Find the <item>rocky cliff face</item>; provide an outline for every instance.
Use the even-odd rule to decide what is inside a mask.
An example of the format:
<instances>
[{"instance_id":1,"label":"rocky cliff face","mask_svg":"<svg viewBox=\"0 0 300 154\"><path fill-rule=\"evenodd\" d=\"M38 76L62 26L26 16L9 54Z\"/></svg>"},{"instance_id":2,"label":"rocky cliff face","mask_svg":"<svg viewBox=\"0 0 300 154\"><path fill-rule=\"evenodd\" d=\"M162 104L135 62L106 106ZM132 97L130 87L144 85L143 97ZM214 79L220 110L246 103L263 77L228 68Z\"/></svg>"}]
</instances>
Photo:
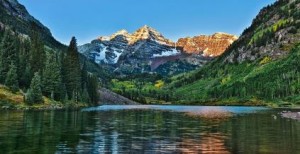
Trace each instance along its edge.
<instances>
[{"instance_id":1,"label":"rocky cliff face","mask_svg":"<svg viewBox=\"0 0 300 154\"><path fill-rule=\"evenodd\" d=\"M289 52L296 44L300 42L299 38L300 36L299 27L300 29L300 0L278 0L272 5L263 8L257 16L253 21L252 25L244 31L240 38L230 47L222 57L223 62L227 62L231 63L236 62L241 63L245 61L251 61L253 62L267 57L271 60L275 60L286 56Z\"/></svg>"},{"instance_id":2,"label":"rocky cliff face","mask_svg":"<svg viewBox=\"0 0 300 154\"><path fill-rule=\"evenodd\" d=\"M187 37L189 38L182 38L178 40L177 45L179 47L183 48L183 51L186 53L199 54L203 54L203 56L208 57L215 57L219 56L224 53L224 52L232 43L238 39L238 37L236 36L224 33L215 33L214 35L208 36L202 35L193 37L193 38Z\"/></svg>"},{"instance_id":3,"label":"rocky cliff face","mask_svg":"<svg viewBox=\"0 0 300 154\"><path fill-rule=\"evenodd\" d=\"M216 57L223 53L226 48L234 41L238 38L235 36L223 33L217 33L211 36L201 36L188 39L180 39L177 44L166 38L156 30L148 26L143 26L133 33L131 34L125 30L122 30L110 36L103 36L96 39L89 43L79 47L79 51L97 63L100 64L109 66L112 71L123 74L127 74L149 72L164 72L163 74L173 75L165 70L171 70L178 73L192 70L203 65L207 62L211 60L211 57ZM180 65L188 65L186 66L178 66ZM160 69L156 70L161 65ZM161 68L163 67L169 67L167 68ZM164 65L165 63L169 64Z\"/></svg>"}]
</instances>

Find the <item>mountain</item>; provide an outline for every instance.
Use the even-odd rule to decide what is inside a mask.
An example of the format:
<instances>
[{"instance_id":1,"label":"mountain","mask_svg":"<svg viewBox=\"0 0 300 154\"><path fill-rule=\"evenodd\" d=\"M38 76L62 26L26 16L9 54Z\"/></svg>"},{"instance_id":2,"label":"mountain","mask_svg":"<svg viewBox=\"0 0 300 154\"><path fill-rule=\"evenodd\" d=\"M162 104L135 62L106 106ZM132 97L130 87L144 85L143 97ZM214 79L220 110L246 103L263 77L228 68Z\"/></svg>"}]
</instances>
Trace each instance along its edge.
<instances>
[{"instance_id":1,"label":"mountain","mask_svg":"<svg viewBox=\"0 0 300 154\"><path fill-rule=\"evenodd\" d=\"M125 30L121 30L110 36L103 36L89 43L79 47L79 51L97 63L108 66L111 71L122 74L137 74L145 72L157 72L163 75L172 75L193 70L200 66L202 66L215 57L219 56L236 38L235 36L223 33L218 33L212 36L207 37L205 36L200 36L205 39L199 40L197 36L191 40L187 39L181 39L176 43L166 38L158 31L148 26L143 26L133 33L131 34ZM191 42L198 42L191 48ZM214 55L208 53L219 53Z\"/></svg>"},{"instance_id":2,"label":"mountain","mask_svg":"<svg viewBox=\"0 0 300 154\"><path fill-rule=\"evenodd\" d=\"M296 104L300 104L300 44L300 0L278 0L273 4L263 8L253 21L251 26L244 31L237 41L236 41L220 56L202 68L190 73L172 78L172 82L166 88L173 92L174 100L181 100L177 102L211 104L209 105L222 103L236 105L261 105L269 102L281 104L288 102Z\"/></svg>"},{"instance_id":3,"label":"mountain","mask_svg":"<svg viewBox=\"0 0 300 154\"><path fill-rule=\"evenodd\" d=\"M32 16L30 15L24 6L20 4L17 0L0 0L0 15L1 13L0 20L0 27L10 27L16 31L24 35L25 36L29 36L30 38L33 34L32 35L32 30L36 31L42 38L46 45L53 48L64 48L64 46L58 41L53 37L49 29Z\"/></svg>"},{"instance_id":4,"label":"mountain","mask_svg":"<svg viewBox=\"0 0 300 154\"><path fill-rule=\"evenodd\" d=\"M239 38L237 36L225 33L220 33L220 32L214 34L210 36L202 35L193 37L193 38L187 37L189 38L182 38L178 40L177 45L178 47L182 47L184 52L189 53L194 53L198 54L202 53L204 56L208 57L208 56L212 57L216 57L222 55L227 48L235 41Z\"/></svg>"}]
</instances>

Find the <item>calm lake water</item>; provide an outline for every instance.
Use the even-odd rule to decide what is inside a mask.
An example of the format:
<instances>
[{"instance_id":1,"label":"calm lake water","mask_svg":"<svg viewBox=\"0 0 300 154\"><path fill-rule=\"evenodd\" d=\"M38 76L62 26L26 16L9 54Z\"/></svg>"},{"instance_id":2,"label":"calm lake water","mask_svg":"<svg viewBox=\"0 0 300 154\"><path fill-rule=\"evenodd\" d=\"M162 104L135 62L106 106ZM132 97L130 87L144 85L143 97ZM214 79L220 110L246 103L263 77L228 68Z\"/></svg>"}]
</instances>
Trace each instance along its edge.
<instances>
[{"instance_id":1,"label":"calm lake water","mask_svg":"<svg viewBox=\"0 0 300 154\"><path fill-rule=\"evenodd\" d=\"M265 108L247 107L212 107L190 106L100 106L102 107L89 108L78 111L0 111L0 153L59 153L92 153L96 154L101 153L223 153L278 153L283 154L294 153L300 153L300 122L295 120L283 119L277 114L282 110L274 110ZM232 112L235 116L222 120L215 120L192 117L186 115L185 112L192 112L211 111L227 111Z\"/></svg>"}]
</instances>

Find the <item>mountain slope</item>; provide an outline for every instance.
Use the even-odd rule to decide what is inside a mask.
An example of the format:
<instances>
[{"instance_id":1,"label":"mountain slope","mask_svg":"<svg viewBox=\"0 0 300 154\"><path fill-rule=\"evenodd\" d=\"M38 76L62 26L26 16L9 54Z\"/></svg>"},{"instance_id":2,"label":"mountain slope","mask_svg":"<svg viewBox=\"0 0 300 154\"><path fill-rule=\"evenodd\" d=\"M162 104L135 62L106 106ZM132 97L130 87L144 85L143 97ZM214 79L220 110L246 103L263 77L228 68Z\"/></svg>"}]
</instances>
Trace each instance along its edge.
<instances>
[{"instance_id":1,"label":"mountain slope","mask_svg":"<svg viewBox=\"0 0 300 154\"><path fill-rule=\"evenodd\" d=\"M52 48L58 48L60 49L65 47L53 37L49 29L42 24L36 19L32 16L31 16L23 5L19 4L17 0L0 0L0 15L1 13L0 20L0 27L10 27L22 34L29 36L29 37L33 35L32 30L36 31L42 38L46 45Z\"/></svg>"},{"instance_id":2,"label":"mountain slope","mask_svg":"<svg viewBox=\"0 0 300 154\"><path fill-rule=\"evenodd\" d=\"M299 24L300 14L299 10L300 6L300 1L288 0L279 0L272 5L264 8L253 21L252 25L244 31L241 37L234 43L233 43L225 53L211 63L196 71L191 73L173 78L173 82L168 85L168 89L174 91L173 96L174 100L178 99L182 102L191 103L202 103L214 104L223 103L225 99L225 104L247 104L256 103L260 100L275 102L282 102L286 101L294 103L300 103L300 65L299 61L300 49L299 43L300 37Z\"/></svg>"},{"instance_id":3,"label":"mountain slope","mask_svg":"<svg viewBox=\"0 0 300 154\"><path fill-rule=\"evenodd\" d=\"M7 28L11 29L14 33L18 33L19 37L27 38L31 38L35 36L33 35L38 35L43 41L43 42L47 47L52 49L56 51L66 51L67 48L68 47L62 44L53 37L49 29L28 13L28 12L25 7L16 0L0 0L0 30L3 30ZM110 76L108 72L107 72L100 66L99 66L92 61L88 60L85 56L80 55L81 62L85 61L88 63L86 63L88 71L92 72L96 74L100 77L103 78L103 82L106 78Z\"/></svg>"},{"instance_id":4,"label":"mountain slope","mask_svg":"<svg viewBox=\"0 0 300 154\"><path fill-rule=\"evenodd\" d=\"M110 36L102 37L98 39L93 41L89 44L84 45L79 47L79 51L97 63L110 66L112 71L126 74L137 73L142 73L143 71L150 72L151 70L150 63L151 65L151 60L160 57L176 55L181 53L175 49L175 45L176 44L165 38L157 31L147 26L143 26L135 32L133 34L129 34L126 30L122 30Z\"/></svg>"},{"instance_id":5,"label":"mountain slope","mask_svg":"<svg viewBox=\"0 0 300 154\"><path fill-rule=\"evenodd\" d=\"M184 52L189 53L194 53L198 54L200 53L204 55L206 57L210 56L211 57L216 57L222 55L227 48L235 41L239 38L238 37L233 35L218 32L210 36L202 35L193 37L193 38L187 37L189 38L182 38L178 40L177 45L178 47L182 47Z\"/></svg>"},{"instance_id":6,"label":"mountain slope","mask_svg":"<svg viewBox=\"0 0 300 154\"><path fill-rule=\"evenodd\" d=\"M0 0L0 55L1 53L0 68L1 84L7 86L10 91L19 95L23 95L20 105L31 105L40 103L41 107L45 106L48 99L43 99L42 95L51 99L51 103L58 101L64 102L64 107L72 97L76 97L76 101L84 102L83 104L95 105L98 101L98 95L97 90L99 80L103 86L108 82L111 75L99 66L78 53L75 36L72 40L69 47L63 45L53 38L50 30L29 14L24 6L20 4L15 0ZM7 99L10 95L5 96L0 102L4 101L9 104L15 102ZM72 99L71 104L76 103ZM76 93L72 88L76 89Z\"/></svg>"}]
</instances>

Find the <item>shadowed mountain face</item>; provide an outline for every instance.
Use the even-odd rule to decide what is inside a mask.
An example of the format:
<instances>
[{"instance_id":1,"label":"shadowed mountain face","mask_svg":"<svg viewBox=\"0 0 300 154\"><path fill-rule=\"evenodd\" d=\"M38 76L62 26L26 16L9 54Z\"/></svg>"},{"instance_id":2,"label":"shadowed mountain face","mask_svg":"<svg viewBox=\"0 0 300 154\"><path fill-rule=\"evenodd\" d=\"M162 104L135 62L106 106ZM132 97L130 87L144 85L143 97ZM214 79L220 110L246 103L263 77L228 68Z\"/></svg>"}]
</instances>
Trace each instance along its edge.
<instances>
[{"instance_id":1,"label":"shadowed mountain face","mask_svg":"<svg viewBox=\"0 0 300 154\"><path fill-rule=\"evenodd\" d=\"M0 0L0 28L9 27L13 29L15 31L20 33L25 37L29 37L33 34L32 33L33 30L40 35L46 45L52 48L64 48L64 46L53 37L49 29L32 16L31 16L23 5L19 4L17 0Z\"/></svg>"},{"instance_id":2,"label":"shadowed mountain face","mask_svg":"<svg viewBox=\"0 0 300 154\"><path fill-rule=\"evenodd\" d=\"M135 32L131 34L124 30L119 31L111 36L102 36L88 44L79 47L79 51L97 63L111 66L112 71L121 73L122 74L127 74L149 72L158 72L158 73L171 75L175 72L180 73L192 70L204 64L214 57L218 56L224 52L225 49L237 38L231 35L222 33L218 33L201 40L180 39L178 43L173 42L165 37L156 30L148 26L143 26ZM160 66L164 68L164 73L156 69ZM191 42L196 40L198 44ZM181 69L181 67L188 68L186 69Z\"/></svg>"}]
</instances>

